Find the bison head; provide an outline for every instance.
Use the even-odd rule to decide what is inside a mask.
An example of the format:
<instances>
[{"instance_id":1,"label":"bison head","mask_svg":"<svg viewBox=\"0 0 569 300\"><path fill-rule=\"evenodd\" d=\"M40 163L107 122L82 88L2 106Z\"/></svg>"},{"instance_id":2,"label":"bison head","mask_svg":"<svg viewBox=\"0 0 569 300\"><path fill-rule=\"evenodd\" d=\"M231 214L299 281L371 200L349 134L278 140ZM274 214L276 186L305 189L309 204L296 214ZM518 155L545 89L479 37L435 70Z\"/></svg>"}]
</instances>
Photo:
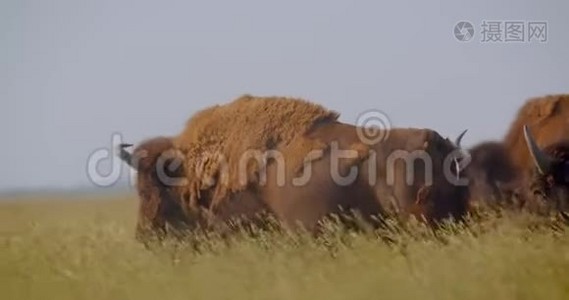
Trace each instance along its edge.
<instances>
[{"instance_id":1,"label":"bison head","mask_svg":"<svg viewBox=\"0 0 569 300\"><path fill-rule=\"evenodd\" d=\"M465 171L466 167L470 162L472 158L470 152L462 148L461 142L465 134L467 133L468 129L466 129L455 139L455 146L458 151L458 154L454 156L453 161L453 167L455 174L457 178L461 176L462 172Z\"/></svg>"},{"instance_id":2,"label":"bison head","mask_svg":"<svg viewBox=\"0 0 569 300\"><path fill-rule=\"evenodd\" d=\"M461 147L461 141L467 131L466 129L453 141L442 138L438 133L434 132L426 148L433 161L432 180L434 181L429 185L424 185L417 191L415 204L413 210L415 215L422 215L427 221L433 225L437 224L450 217L458 221L463 220L467 213L469 194L469 188L463 177L471 158L470 153Z\"/></svg>"},{"instance_id":3,"label":"bison head","mask_svg":"<svg viewBox=\"0 0 569 300\"><path fill-rule=\"evenodd\" d=\"M524 126L524 134L529 151L534 161L535 167L531 175L530 186L533 194L544 199L548 206L556 209L565 219L569 219L569 140L562 141L548 146L542 149L538 146L527 126Z\"/></svg>"},{"instance_id":4,"label":"bison head","mask_svg":"<svg viewBox=\"0 0 569 300\"><path fill-rule=\"evenodd\" d=\"M125 149L132 145L126 144L119 145L119 157L126 163L137 171L137 190L140 200L138 220L136 231L137 240L144 241L151 237L162 238L167 231L178 232L189 227L190 223L187 213L182 204L184 180L184 170L183 157L180 152L176 150L170 138L160 137L144 141L131 154Z\"/></svg>"}]
</instances>

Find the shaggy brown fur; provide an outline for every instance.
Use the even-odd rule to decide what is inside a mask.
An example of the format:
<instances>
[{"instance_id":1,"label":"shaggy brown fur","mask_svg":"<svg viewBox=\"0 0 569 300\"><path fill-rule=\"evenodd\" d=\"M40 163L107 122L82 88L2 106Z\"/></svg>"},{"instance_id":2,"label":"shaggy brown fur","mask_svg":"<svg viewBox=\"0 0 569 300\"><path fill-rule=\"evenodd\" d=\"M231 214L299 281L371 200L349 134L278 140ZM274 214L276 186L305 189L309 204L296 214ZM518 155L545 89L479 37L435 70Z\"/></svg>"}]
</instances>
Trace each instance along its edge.
<instances>
[{"instance_id":1,"label":"shaggy brown fur","mask_svg":"<svg viewBox=\"0 0 569 300\"><path fill-rule=\"evenodd\" d=\"M167 235L174 237L183 238L189 230L203 229L207 230L214 229L223 234L231 230L229 222L239 221L242 226L254 225L258 228L262 228L263 214L269 213L268 209L254 193L247 191L235 194L228 198L214 211L200 205L189 207L183 200L185 196L185 173L182 162L185 158L174 146L171 138L165 137L157 137L142 142L131 154L122 150L120 154L121 158L137 170L137 190L140 202L136 230L136 239L146 244L153 240L161 240ZM207 189L204 194L211 192Z\"/></svg>"},{"instance_id":2,"label":"shaggy brown fur","mask_svg":"<svg viewBox=\"0 0 569 300\"><path fill-rule=\"evenodd\" d=\"M307 155L313 150L325 150L330 146L316 139L308 139L304 135L317 125L336 121L340 114L302 99L279 97L257 97L245 95L225 105L217 105L198 112L188 121L185 129L175 140L175 145L186 155L185 159L188 183L188 206L195 206L197 202L201 202L203 206L212 207L216 205L230 194L244 189L251 184L257 184L261 179L258 175L266 168L267 150L278 150L282 155L287 167L300 171L307 158L318 159L318 155ZM215 189L206 200L202 195L203 190ZM240 162L246 162L245 171L246 176L242 176ZM243 153L254 154L253 150L260 155L257 160L253 155L248 158Z\"/></svg>"},{"instance_id":3,"label":"shaggy brown fur","mask_svg":"<svg viewBox=\"0 0 569 300\"><path fill-rule=\"evenodd\" d=\"M503 141L505 147L510 157L513 164L517 170L524 177L529 175L534 165L525 141L523 131L523 126L527 125L533 134L539 146L543 148L563 140L569 136L569 94L562 94L558 95L548 95L543 97L531 98L519 109L517 115Z\"/></svg>"}]
</instances>

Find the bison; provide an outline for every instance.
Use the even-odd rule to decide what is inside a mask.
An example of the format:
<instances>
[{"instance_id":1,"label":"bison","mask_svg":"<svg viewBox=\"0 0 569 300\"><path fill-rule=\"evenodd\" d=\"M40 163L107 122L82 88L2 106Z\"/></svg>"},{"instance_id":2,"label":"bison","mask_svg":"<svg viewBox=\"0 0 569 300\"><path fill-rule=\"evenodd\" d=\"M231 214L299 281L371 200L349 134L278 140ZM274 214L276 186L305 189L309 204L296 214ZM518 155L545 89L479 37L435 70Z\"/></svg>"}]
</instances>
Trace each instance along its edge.
<instances>
[{"instance_id":1,"label":"bison","mask_svg":"<svg viewBox=\"0 0 569 300\"><path fill-rule=\"evenodd\" d=\"M372 142L361 138L365 128L339 122L336 115L330 118L322 118L322 111L304 106L295 99L282 99L248 98L236 107L218 106L199 114L199 135L195 132L196 120L189 122L194 127L187 129L178 137L152 139L142 144L131 154L121 144L120 157L138 171L137 189L141 199L138 233L162 231L168 226L177 229L207 228L237 217L248 219L266 212L289 228L302 228L318 233L321 221L332 215L356 214L372 225L379 226L384 218L414 216L434 226L447 218L462 219L467 211L469 187L461 180L469 155L459 147L465 130L454 143L430 129L404 128L384 130L385 138ZM212 154L234 154L234 160L226 160L224 169L219 162L211 160ZM294 116L299 108L318 116L309 123L306 113ZM248 159L254 164L241 164L246 153L256 153ZM244 181L232 182L232 178L243 179L235 174L246 174ZM212 145L212 141L223 142L231 141L231 145ZM270 131L248 136L261 128ZM300 129L295 117L303 120ZM234 120L232 126L227 126L227 120ZM207 114L212 114L216 117L208 119ZM196 138L206 142L195 143ZM296 105L295 110L290 109L290 105ZM271 121L276 117L278 122Z\"/></svg>"},{"instance_id":2,"label":"bison","mask_svg":"<svg viewBox=\"0 0 569 300\"><path fill-rule=\"evenodd\" d=\"M569 95L564 94L533 98L529 99L518 111L516 118L512 123L509 130L502 141L490 142L484 142L470 149L472 160L468 171L471 184L472 203L481 203L506 207L513 207L517 208L528 207L535 200L530 189L535 176L535 163L530 152L531 146L528 139L528 135L524 133L524 125L533 132L533 144L542 149L548 148L553 153L557 153L560 148L569 135Z\"/></svg>"}]
</instances>

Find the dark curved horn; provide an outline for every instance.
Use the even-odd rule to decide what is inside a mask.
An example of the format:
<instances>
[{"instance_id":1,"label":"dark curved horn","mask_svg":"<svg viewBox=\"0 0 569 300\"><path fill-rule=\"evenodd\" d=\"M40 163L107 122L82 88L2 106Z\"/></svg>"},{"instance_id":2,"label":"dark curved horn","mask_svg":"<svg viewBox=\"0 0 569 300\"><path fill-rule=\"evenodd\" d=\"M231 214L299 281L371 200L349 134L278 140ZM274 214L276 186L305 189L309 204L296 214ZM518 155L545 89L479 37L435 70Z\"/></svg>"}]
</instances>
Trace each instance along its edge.
<instances>
[{"instance_id":1,"label":"dark curved horn","mask_svg":"<svg viewBox=\"0 0 569 300\"><path fill-rule=\"evenodd\" d=\"M455 141L455 145L459 148L461 148L460 143L461 145L461 141L464 136L468 130L469 129L465 129L456 139Z\"/></svg>"},{"instance_id":2,"label":"dark curved horn","mask_svg":"<svg viewBox=\"0 0 569 300\"><path fill-rule=\"evenodd\" d=\"M540 149L531 134L527 125L523 125L524 135L528 149L533 159L535 165L538 169L541 174L546 174L550 169L553 161L554 160L550 157Z\"/></svg>"},{"instance_id":3,"label":"dark curved horn","mask_svg":"<svg viewBox=\"0 0 569 300\"><path fill-rule=\"evenodd\" d=\"M133 146L132 144L128 144L122 143L123 144L119 144L118 147L119 156L121 159L122 160L129 165L129 166L134 167L132 161L132 154L126 151L125 148L127 148Z\"/></svg>"},{"instance_id":4,"label":"dark curved horn","mask_svg":"<svg viewBox=\"0 0 569 300\"><path fill-rule=\"evenodd\" d=\"M457 176L465 167L466 166L463 166L464 159L470 160L471 159L471 155L469 151L462 148L461 146L461 142L465 134L467 133L468 129L465 129L464 131L460 133L458 137L455 140L455 145L458 149L461 152L459 152L462 157L462 158L459 162L458 158L455 158Z\"/></svg>"}]
</instances>

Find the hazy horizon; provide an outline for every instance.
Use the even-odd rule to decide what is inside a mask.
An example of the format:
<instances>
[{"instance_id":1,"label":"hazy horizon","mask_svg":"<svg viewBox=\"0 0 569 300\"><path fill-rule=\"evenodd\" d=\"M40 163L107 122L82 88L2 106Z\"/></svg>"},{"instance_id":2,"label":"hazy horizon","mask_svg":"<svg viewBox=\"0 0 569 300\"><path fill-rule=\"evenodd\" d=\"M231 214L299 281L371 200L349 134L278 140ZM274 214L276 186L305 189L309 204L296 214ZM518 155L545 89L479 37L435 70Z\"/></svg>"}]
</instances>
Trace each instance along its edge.
<instances>
[{"instance_id":1,"label":"hazy horizon","mask_svg":"<svg viewBox=\"0 0 569 300\"><path fill-rule=\"evenodd\" d=\"M0 3L0 96L4 105L0 113L0 131L7 140L1 151L0 191L97 187L87 178L87 158L98 149L110 147L113 133L119 133L126 142L136 143L153 136L178 134L192 113L211 105L228 102L243 94L300 97L323 105L341 113L341 121L355 124L358 114L370 109L380 109L388 115L394 127L432 128L450 139L469 128L463 144L469 147L481 141L501 139L520 106L529 98L551 94L569 93L569 20L563 13L569 11L569 1L509 1L505 3L440 1L436 2L402 1L389 3L330 1L269 3L265 1L216 2L82 1L60 0L50 2L9 0ZM480 30L483 20L491 21L547 22L547 42L483 42ZM456 23L464 20L474 24L475 36L468 42L458 41L453 32ZM121 182L125 184L126 171Z\"/></svg>"}]
</instances>

